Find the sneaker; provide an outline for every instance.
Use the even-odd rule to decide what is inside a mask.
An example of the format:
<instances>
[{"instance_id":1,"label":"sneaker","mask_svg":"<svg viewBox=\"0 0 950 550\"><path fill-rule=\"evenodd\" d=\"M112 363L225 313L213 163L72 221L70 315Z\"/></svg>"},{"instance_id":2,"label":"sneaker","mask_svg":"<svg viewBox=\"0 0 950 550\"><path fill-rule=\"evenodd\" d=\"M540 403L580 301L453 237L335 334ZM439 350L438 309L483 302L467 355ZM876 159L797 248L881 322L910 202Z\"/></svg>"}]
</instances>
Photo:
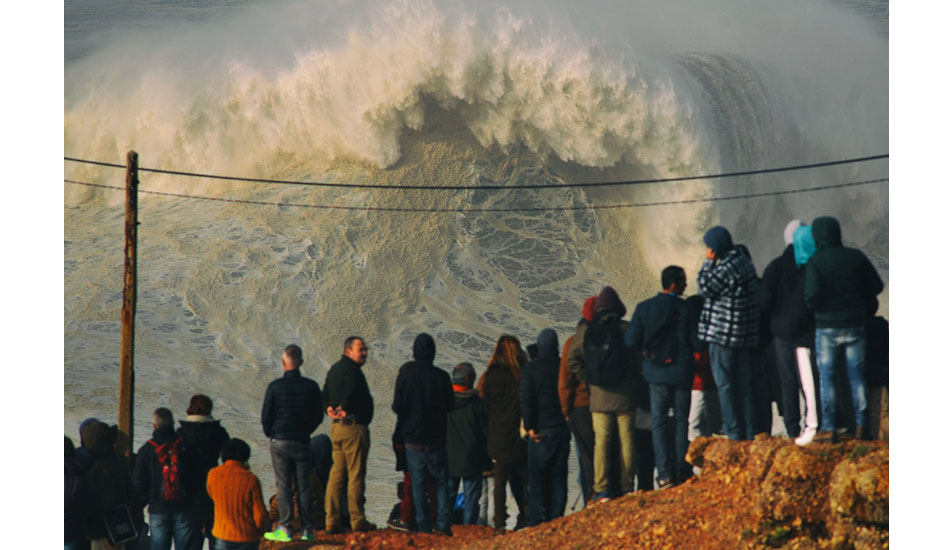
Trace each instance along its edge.
<instances>
[{"instance_id":1,"label":"sneaker","mask_svg":"<svg viewBox=\"0 0 950 550\"><path fill-rule=\"evenodd\" d=\"M806 428L794 441L796 445L801 446L805 446L812 442L815 437L817 430L816 428Z\"/></svg>"},{"instance_id":2,"label":"sneaker","mask_svg":"<svg viewBox=\"0 0 950 550\"><path fill-rule=\"evenodd\" d=\"M836 438L835 439L835 434L833 431L829 431L819 430L815 435L812 441L814 443L834 443Z\"/></svg>"},{"instance_id":3,"label":"sneaker","mask_svg":"<svg viewBox=\"0 0 950 550\"><path fill-rule=\"evenodd\" d=\"M601 492L594 494L591 498L590 503L595 504L601 502L605 502L609 500L606 492Z\"/></svg>"},{"instance_id":4,"label":"sneaker","mask_svg":"<svg viewBox=\"0 0 950 550\"><path fill-rule=\"evenodd\" d=\"M362 521L355 526L351 529L355 532L368 532L373 531L377 529L376 525L365 520Z\"/></svg>"},{"instance_id":5,"label":"sneaker","mask_svg":"<svg viewBox=\"0 0 950 550\"><path fill-rule=\"evenodd\" d=\"M861 426L856 428L855 438L862 441L871 439L868 436L868 431L865 427Z\"/></svg>"},{"instance_id":6,"label":"sneaker","mask_svg":"<svg viewBox=\"0 0 950 550\"><path fill-rule=\"evenodd\" d=\"M328 528L324 531L328 535L332 535L343 534L347 532L345 528L339 527L326 527Z\"/></svg>"},{"instance_id":7,"label":"sneaker","mask_svg":"<svg viewBox=\"0 0 950 550\"><path fill-rule=\"evenodd\" d=\"M266 540L278 542L290 542L293 540L287 532L283 528L279 527L271 532L267 532L263 535Z\"/></svg>"},{"instance_id":8,"label":"sneaker","mask_svg":"<svg viewBox=\"0 0 950 550\"><path fill-rule=\"evenodd\" d=\"M454 536L450 527L447 527L443 529L437 529L436 532L444 536L450 537Z\"/></svg>"},{"instance_id":9,"label":"sneaker","mask_svg":"<svg viewBox=\"0 0 950 550\"><path fill-rule=\"evenodd\" d=\"M493 530L494 535L503 535L507 532L506 531L505 527L494 527Z\"/></svg>"},{"instance_id":10,"label":"sneaker","mask_svg":"<svg viewBox=\"0 0 950 550\"><path fill-rule=\"evenodd\" d=\"M673 486L673 481L670 479L661 479L656 482L656 490L662 490L670 488Z\"/></svg>"},{"instance_id":11,"label":"sneaker","mask_svg":"<svg viewBox=\"0 0 950 550\"><path fill-rule=\"evenodd\" d=\"M406 532L410 531L410 527L406 524L399 518L395 518L387 522L387 526L392 529L399 531Z\"/></svg>"}]
</instances>

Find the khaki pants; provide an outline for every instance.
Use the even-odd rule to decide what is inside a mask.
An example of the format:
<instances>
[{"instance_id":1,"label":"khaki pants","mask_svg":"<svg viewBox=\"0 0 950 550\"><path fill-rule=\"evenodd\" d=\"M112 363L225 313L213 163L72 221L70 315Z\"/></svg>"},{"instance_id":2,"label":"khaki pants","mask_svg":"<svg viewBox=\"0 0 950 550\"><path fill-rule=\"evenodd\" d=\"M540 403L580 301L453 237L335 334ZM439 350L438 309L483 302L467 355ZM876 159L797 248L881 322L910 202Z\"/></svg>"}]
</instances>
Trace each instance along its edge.
<instances>
[{"instance_id":1,"label":"khaki pants","mask_svg":"<svg viewBox=\"0 0 950 550\"><path fill-rule=\"evenodd\" d=\"M635 408L628 411L610 412L591 412L595 440L594 447L594 478L593 493L607 493L608 481L608 474L611 456L609 451L615 432L619 433L622 459L621 478L621 488L624 493L634 491L636 470L634 436L636 413Z\"/></svg>"},{"instance_id":2,"label":"khaki pants","mask_svg":"<svg viewBox=\"0 0 950 550\"><path fill-rule=\"evenodd\" d=\"M366 521L364 512L366 463L370 444L370 437L368 427L360 424L348 425L333 422L330 431L333 465L330 472L325 495L326 529L339 527L342 505L341 493L344 475L348 478L347 497L351 525L354 529Z\"/></svg>"}]
</instances>

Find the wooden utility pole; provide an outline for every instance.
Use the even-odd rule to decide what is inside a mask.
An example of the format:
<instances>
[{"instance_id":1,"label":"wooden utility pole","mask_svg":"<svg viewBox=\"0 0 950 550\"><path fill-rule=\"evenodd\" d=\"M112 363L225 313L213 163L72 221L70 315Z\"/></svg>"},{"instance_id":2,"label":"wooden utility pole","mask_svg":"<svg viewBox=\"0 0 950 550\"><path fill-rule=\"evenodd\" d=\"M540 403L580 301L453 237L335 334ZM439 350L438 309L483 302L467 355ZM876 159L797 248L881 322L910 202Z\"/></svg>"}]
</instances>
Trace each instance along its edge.
<instances>
[{"instance_id":1,"label":"wooden utility pole","mask_svg":"<svg viewBox=\"0 0 950 550\"><path fill-rule=\"evenodd\" d=\"M122 312L118 428L118 450L120 455L131 457L133 440L134 376L134 332L137 295L136 283L137 265L137 226L138 156L134 150L127 153L126 192L124 285Z\"/></svg>"}]
</instances>

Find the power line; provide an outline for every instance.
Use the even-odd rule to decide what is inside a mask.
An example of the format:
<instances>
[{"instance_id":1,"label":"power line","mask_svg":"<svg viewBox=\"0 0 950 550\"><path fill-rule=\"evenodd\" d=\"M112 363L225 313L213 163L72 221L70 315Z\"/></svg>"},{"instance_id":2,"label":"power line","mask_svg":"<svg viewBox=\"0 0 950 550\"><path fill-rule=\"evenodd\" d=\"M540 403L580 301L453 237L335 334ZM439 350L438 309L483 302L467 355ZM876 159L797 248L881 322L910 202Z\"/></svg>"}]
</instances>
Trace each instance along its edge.
<instances>
[{"instance_id":1,"label":"power line","mask_svg":"<svg viewBox=\"0 0 950 550\"><path fill-rule=\"evenodd\" d=\"M340 210L386 212L431 213L479 213L502 212L543 212L617 209L716 202L795 194L867 185L889 181L889 177L876 179L791 190L766 192L720 197L710 197L678 200L604 205L577 205L558 207L471 208L465 209L443 208L418 208L320 205L258 201L152 191L138 189L140 193L172 197L251 205L305 208L327 210ZM112 186L64 179L65 183L98 188L125 191L125 187Z\"/></svg>"},{"instance_id":2,"label":"power line","mask_svg":"<svg viewBox=\"0 0 950 550\"><path fill-rule=\"evenodd\" d=\"M556 188L586 188L651 184L702 180L785 172L864 162L889 158L889 154L876 155L816 163L703 175L621 181L532 185L515 187L497 184L476 186L356 184L266 179L262 179L147 168L140 167L138 171L171 175L221 180L289 185L362 189L425 190L497 190L518 188L530 190ZM64 156L65 161L115 168L126 168L123 165Z\"/></svg>"}]
</instances>

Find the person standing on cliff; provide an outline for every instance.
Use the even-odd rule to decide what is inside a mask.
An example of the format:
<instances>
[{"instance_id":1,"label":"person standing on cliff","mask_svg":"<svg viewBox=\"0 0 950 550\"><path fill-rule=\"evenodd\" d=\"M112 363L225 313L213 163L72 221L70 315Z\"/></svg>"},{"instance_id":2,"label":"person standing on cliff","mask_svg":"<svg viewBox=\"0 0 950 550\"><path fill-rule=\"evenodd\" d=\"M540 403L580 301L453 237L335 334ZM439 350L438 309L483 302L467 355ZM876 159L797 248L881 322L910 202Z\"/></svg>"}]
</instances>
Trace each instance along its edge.
<instances>
[{"instance_id":1,"label":"person standing on cliff","mask_svg":"<svg viewBox=\"0 0 950 550\"><path fill-rule=\"evenodd\" d=\"M560 361L558 377L558 390L562 413L569 425L572 434L578 460L580 485L584 506L590 501L592 495L593 479L594 435L590 407L590 397L586 383L568 368L568 360L575 336L571 335L565 342ZM577 328L593 320L594 312L597 296L591 296L582 305L582 316L578 323Z\"/></svg>"},{"instance_id":2,"label":"person standing on cliff","mask_svg":"<svg viewBox=\"0 0 950 550\"><path fill-rule=\"evenodd\" d=\"M451 526L454 501L449 492L449 460L446 446L447 424L447 414L453 408L454 400L451 381L448 373L433 364L436 351L435 343L430 335L423 333L416 337L413 346L413 362L399 372L396 382L392 408L402 428L408 470L411 478L416 525L419 532L431 533L433 528L429 505L425 489L427 476L431 476L436 494L436 509L435 528L437 532L448 536L452 535Z\"/></svg>"},{"instance_id":3,"label":"person standing on cliff","mask_svg":"<svg viewBox=\"0 0 950 550\"><path fill-rule=\"evenodd\" d=\"M759 309L757 297L759 283L755 268L750 258L733 245L732 238L727 228L716 226L707 231L702 238L707 247L706 256L697 278L698 287L705 297L698 328L700 339L708 342L711 367L718 390L724 431L731 440L750 440L755 434L755 415L751 384L751 350L759 344Z\"/></svg>"},{"instance_id":4,"label":"person standing on cliff","mask_svg":"<svg viewBox=\"0 0 950 550\"><path fill-rule=\"evenodd\" d=\"M345 474L348 482L347 497L352 531L365 532L375 530L376 526L365 519L365 480L370 442L369 425L374 415L374 403L365 377L361 370L367 359L368 351L365 341L360 336L351 336L345 340L343 356L330 369L327 375L324 388L324 402L327 406L327 414L332 420L330 431L333 461L326 490L325 505L327 534L343 533L341 492Z\"/></svg>"},{"instance_id":5,"label":"person standing on cliff","mask_svg":"<svg viewBox=\"0 0 950 550\"><path fill-rule=\"evenodd\" d=\"M313 540L313 502L309 477L312 466L312 457L309 443L310 435L323 420L323 409L320 388L317 382L301 375L300 368L303 362L302 350L299 346L292 344L286 347L282 356L283 376L270 383L266 391L261 416L264 434L270 439L270 450L278 491L278 504L279 514L278 527L263 536L268 540L282 542L291 542L293 511L293 485L297 486L297 504L301 521L301 540Z\"/></svg>"},{"instance_id":6,"label":"person standing on cliff","mask_svg":"<svg viewBox=\"0 0 950 550\"><path fill-rule=\"evenodd\" d=\"M258 550L259 541L268 519L264 505L260 481L249 469L247 465L251 452L246 442L236 438L225 441L220 452L222 464L211 469L207 474L206 489L207 493L214 503L214 513L213 532L216 542L214 546L210 546L210 550Z\"/></svg>"},{"instance_id":7,"label":"person standing on cliff","mask_svg":"<svg viewBox=\"0 0 950 550\"><path fill-rule=\"evenodd\" d=\"M867 410L865 360L867 341L866 322L873 317L876 306L876 297L883 289L883 282L872 264L860 250L842 246L840 225L834 217L817 217L812 224L812 232L817 249L805 267L804 302L815 314L816 350L820 383L821 414L819 431L813 442L834 442L834 415L837 398L834 383L834 373L841 367L837 357L843 352L847 376L850 383L857 438L867 438Z\"/></svg>"}]
</instances>

